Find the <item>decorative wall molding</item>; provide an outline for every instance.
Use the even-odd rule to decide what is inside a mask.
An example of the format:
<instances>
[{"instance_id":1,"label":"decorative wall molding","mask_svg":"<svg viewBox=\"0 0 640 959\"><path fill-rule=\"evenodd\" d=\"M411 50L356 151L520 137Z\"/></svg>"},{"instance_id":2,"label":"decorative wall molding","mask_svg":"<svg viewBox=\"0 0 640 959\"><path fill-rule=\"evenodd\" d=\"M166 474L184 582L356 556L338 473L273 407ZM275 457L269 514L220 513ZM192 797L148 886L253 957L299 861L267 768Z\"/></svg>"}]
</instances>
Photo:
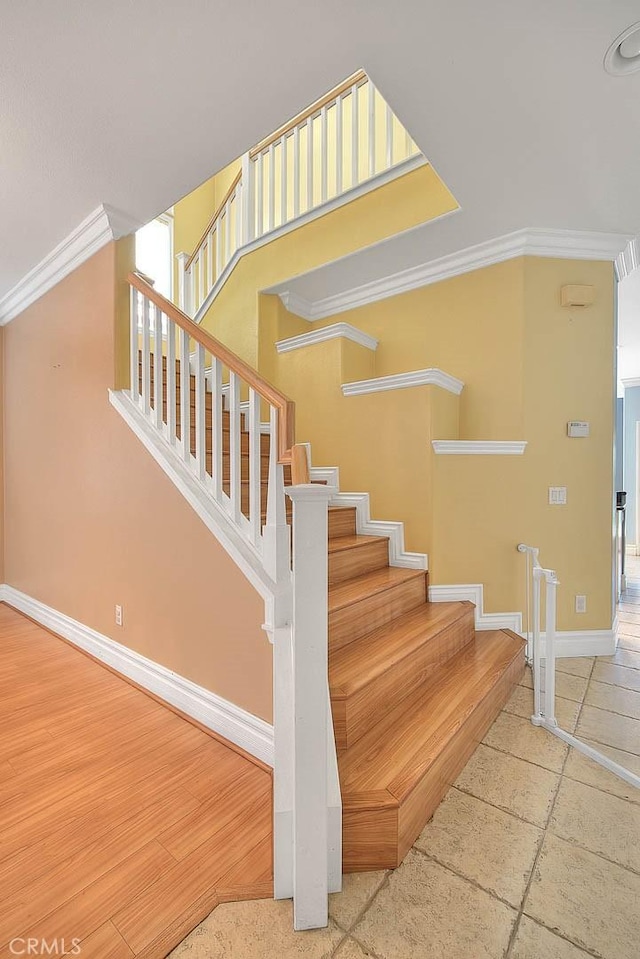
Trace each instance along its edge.
<instances>
[{"instance_id":1,"label":"decorative wall molding","mask_svg":"<svg viewBox=\"0 0 640 959\"><path fill-rule=\"evenodd\" d=\"M428 385L438 386L456 395L460 394L464 386L462 381L436 368L427 369L396 374L342 384L342 391L344 396L351 396Z\"/></svg>"},{"instance_id":2,"label":"decorative wall molding","mask_svg":"<svg viewBox=\"0 0 640 959\"><path fill-rule=\"evenodd\" d=\"M8 323L108 243L132 232L140 225L126 214L107 205L100 205L42 260L19 281L0 301L0 326Z\"/></svg>"},{"instance_id":3,"label":"decorative wall molding","mask_svg":"<svg viewBox=\"0 0 640 959\"><path fill-rule=\"evenodd\" d=\"M390 297L521 256L530 256L575 259L616 261L632 240L629 235L563 230L528 228L492 239L453 253L330 296L311 301L290 290L278 293L288 310L311 322L322 319ZM640 244L635 248L636 262L640 262Z\"/></svg>"},{"instance_id":4,"label":"decorative wall molding","mask_svg":"<svg viewBox=\"0 0 640 959\"><path fill-rule=\"evenodd\" d=\"M290 233L362 196L367 194L429 163L422 154L417 154L380 173L290 221L247 243L235 251L233 255L220 274L211 290L193 317L195 323L201 323L221 289L239 261L242 257L283 236ZM287 306L287 300L281 298L284 306L292 312L297 312ZM296 314L306 319L302 314Z\"/></svg>"},{"instance_id":5,"label":"decorative wall molding","mask_svg":"<svg viewBox=\"0 0 640 959\"><path fill-rule=\"evenodd\" d=\"M635 236L630 239L626 246L616 258L615 263L616 269L616 273L618 280L622 280L640 266L640 236Z\"/></svg>"},{"instance_id":6,"label":"decorative wall molding","mask_svg":"<svg viewBox=\"0 0 640 959\"><path fill-rule=\"evenodd\" d=\"M631 377L629 378L623 378L621 381L625 388L634 388L640 386L640 377Z\"/></svg>"},{"instance_id":7,"label":"decorative wall molding","mask_svg":"<svg viewBox=\"0 0 640 959\"><path fill-rule=\"evenodd\" d=\"M267 764L274 766L274 731L270 724L217 695L66 615L5 584L0 587L0 599L133 681Z\"/></svg>"},{"instance_id":8,"label":"decorative wall molding","mask_svg":"<svg viewBox=\"0 0 640 959\"><path fill-rule=\"evenodd\" d=\"M485 613L483 605L483 584L460 584L458 585L441 585L429 586L429 600L435 602L470 601L476 605L475 621L476 629L480 631L498 629L509 629L523 636L522 612ZM616 642L616 621L608 630L592 630L572 631L558 630L556 634L556 655L561 658L570 657L610 655L615 652ZM540 635L544 643L544 632ZM542 653L545 645L541 645Z\"/></svg>"},{"instance_id":9,"label":"decorative wall molding","mask_svg":"<svg viewBox=\"0 0 640 959\"><path fill-rule=\"evenodd\" d=\"M277 353L285 353L337 338L346 338L374 352L377 348L379 341L346 322L340 322L313 331L276 342Z\"/></svg>"},{"instance_id":10,"label":"decorative wall molding","mask_svg":"<svg viewBox=\"0 0 640 959\"><path fill-rule=\"evenodd\" d=\"M356 529L359 534L364 535L385 536L389 538L389 564L396 567L428 570L428 558L427 554L406 551L404 544L404 526L402 522L371 520L370 515L370 498L368 493L339 493L339 469L335 467L318 468L310 466L310 480L321 481L337 490L330 500L330 506L349 507L356 507ZM310 455L310 446L306 445Z\"/></svg>"},{"instance_id":11,"label":"decorative wall molding","mask_svg":"<svg viewBox=\"0 0 640 959\"><path fill-rule=\"evenodd\" d=\"M450 440L432 440L432 446L436 454L461 455L523 455L528 441Z\"/></svg>"}]
</instances>

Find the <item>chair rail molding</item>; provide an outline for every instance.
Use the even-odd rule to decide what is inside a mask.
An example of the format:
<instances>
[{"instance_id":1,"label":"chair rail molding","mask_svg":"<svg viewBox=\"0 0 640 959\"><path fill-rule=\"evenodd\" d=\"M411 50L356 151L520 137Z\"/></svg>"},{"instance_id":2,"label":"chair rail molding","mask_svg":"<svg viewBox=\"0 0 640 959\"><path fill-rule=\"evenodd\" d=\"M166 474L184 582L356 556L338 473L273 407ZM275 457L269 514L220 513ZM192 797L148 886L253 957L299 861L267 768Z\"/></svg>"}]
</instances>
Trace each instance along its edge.
<instances>
[{"instance_id":1,"label":"chair rail molding","mask_svg":"<svg viewBox=\"0 0 640 959\"><path fill-rule=\"evenodd\" d=\"M108 243L127 235L136 230L141 224L126 213L104 204L96 208L49 253L18 282L0 301L0 325L7 324Z\"/></svg>"},{"instance_id":2,"label":"chair rail molding","mask_svg":"<svg viewBox=\"0 0 640 959\"><path fill-rule=\"evenodd\" d=\"M277 353L285 353L338 338L348 339L372 351L377 349L378 341L347 322L340 322L308 333L302 334L276 342Z\"/></svg>"},{"instance_id":3,"label":"chair rail molding","mask_svg":"<svg viewBox=\"0 0 640 959\"><path fill-rule=\"evenodd\" d=\"M427 369L395 374L342 384L341 388L344 396L352 396L422 386L438 386L458 396L464 387L463 381L436 368Z\"/></svg>"},{"instance_id":4,"label":"chair rail molding","mask_svg":"<svg viewBox=\"0 0 640 959\"><path fill-rule=\"evenodd\" d=\"M276 292L288 310L311 322L322 319L488 266L521 256L614 261L620 279L620 269L628 272L640 262L640 240L625 234L617 234L553 229L527 228L497 237L418 265L316 300L307 299L295 289L285 290L276 287L266 292Z\"/></svg>"},{"instance_id":5,"label":"chair rail molding","mask_svg":"<svg viewBox=\"0 0 640 959\"><path fill-rule=\"evenodd\" d=\"M528 441L464 440L432 440L433 451L437 454L460 455L520 455L524 454Z\"/></svg>"},{"instance_id":6,"label":"chair rail molding","mask_svg":"<svg viewBox=\"0 0 640 959\"><path fill-rule=\"evenodd\" d=\"M0 588L0 600L16 609L139 685L267 764L273 767L274 753L274 735L273 726L236 705L70 617L4 583Z\"/></svg>"}]
</instances>

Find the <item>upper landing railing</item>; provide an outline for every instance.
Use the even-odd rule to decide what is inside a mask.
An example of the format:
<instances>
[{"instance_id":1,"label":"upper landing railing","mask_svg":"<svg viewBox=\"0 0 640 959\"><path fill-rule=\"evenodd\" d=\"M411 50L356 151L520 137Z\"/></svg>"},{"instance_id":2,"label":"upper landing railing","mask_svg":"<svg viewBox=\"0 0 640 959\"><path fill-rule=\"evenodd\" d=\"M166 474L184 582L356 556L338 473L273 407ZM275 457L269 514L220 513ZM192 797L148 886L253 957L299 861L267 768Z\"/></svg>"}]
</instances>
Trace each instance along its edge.
<instances>
[{"instance_id":1,"label":"upper landing railing","mask_svg":"<svg viewBox=\"0 0 640 959\"><path fill-rule=\"evenodd\" d=\"M421 157L420 151L365 73L361 71L348 79L244 155L241 168L228 189L191 256L180 254L180 305L190 316L196 316L225 278L225 272L241 249L287 226L319 212L328 204L347 200L353 192L395 170L401 173L409 160Z\"/></svg>"}]
</instances>

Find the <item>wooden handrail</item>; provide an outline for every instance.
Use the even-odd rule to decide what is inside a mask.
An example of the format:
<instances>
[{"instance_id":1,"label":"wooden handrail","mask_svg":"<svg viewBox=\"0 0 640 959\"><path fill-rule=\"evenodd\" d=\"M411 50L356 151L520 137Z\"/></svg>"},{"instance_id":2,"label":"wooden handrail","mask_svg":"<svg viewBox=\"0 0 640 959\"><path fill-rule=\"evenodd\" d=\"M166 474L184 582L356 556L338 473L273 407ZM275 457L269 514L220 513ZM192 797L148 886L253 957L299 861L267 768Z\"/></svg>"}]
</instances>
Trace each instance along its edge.
<instances>
[{"instance_id":1,"label":"wooden handrail","mask_svg":"<svg viewBox=\"0 0 640 959\"><path fill-rule=\"evenodd\" d=\"M249 158L253 159L281 137L300 124L317 112L324 106L340 96L356 84L360 84L368 78L364 70L360 70L334 88L307 108L260 142L249 151Z\"/></svg>"},{"instance_id":2,"label":"wooden handrail","mask_svg":"<svg viewBox=\"0 0 640 959\"><path fill-rule=\"evenodd\" d=\"M224 207L238 185L241 179L242 174L242 170L240 169L230 185L228 189L208 223L192 253L186 262L184 267L185 271L189 269L198 252L203 245L209 233Z\"/></svg>"},{"instance_id":3,"label":"wooden handrail","mask_svg":"<svg viewBox=\"0 0 640 959\"><path fill-rule=\"evenodd\" d=\"M132 272L128 277L129 284L149 299L171 320L245 382L267 402L278 410L278 463L289 464L292 458L292 448L295 443L295 404L266 380L253 368L218 340L199 326L170 301L160 294L136 273Z\"/></svg>"}]
</instances>

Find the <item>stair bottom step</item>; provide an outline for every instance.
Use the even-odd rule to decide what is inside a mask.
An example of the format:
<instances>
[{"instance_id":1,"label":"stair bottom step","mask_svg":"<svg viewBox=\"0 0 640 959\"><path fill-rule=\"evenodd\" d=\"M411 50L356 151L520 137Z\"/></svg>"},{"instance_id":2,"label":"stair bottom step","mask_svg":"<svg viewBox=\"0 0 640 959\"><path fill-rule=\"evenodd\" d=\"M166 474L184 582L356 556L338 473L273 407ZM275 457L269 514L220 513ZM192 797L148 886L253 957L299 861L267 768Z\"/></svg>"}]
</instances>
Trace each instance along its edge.
<instances>
[{"instance_id":1,"label":"stair bottom step","mask_svg":"<svg viewBox=\"0 0 640 959\"><path fill-rule=\"evenodd\" d=\"M455 707L444 720L439 698L448 699L451 686L455 686L456 666L454 662L444 667L442 692L430 691L429 705L413 699L400 723L404 728L393 727L393 718L388 718L375 747L376 727L354 749L359 754L353 765L359 767L369 748L371 774L359 783L349 780L349 749L340 760L343 801L343 868L345 872L369 871L397 867L403 859L505 704L524 672L524 643L514 634L497 631L483 634L476 644L494 644L494 653L485 664L479 662L485 653L468 650L459 655L461 667L470 675L469 692L459 694ZM465 687L465 678L460 674L460 686Z\"/></svg>"}]
</instances>

